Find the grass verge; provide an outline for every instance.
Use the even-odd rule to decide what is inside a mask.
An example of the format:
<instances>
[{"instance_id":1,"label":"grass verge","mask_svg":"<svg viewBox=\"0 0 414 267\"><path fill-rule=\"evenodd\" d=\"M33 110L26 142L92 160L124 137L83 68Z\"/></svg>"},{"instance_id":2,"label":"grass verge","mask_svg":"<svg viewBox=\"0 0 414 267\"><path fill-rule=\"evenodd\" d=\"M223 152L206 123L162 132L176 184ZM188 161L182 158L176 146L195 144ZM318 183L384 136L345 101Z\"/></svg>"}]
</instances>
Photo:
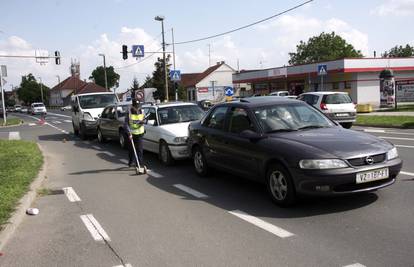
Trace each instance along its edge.
<instances>
[{"instance_id":1,"label":"grass verge","mask_svg":"<svg viewBox=\"0 0 414 267\"><path fill-rule=\"evenodd\" d=\"M363 115L357 115L357 119L355 125L373 126L384 127L389 127L410 128L414 128L414 116L383 116Z\"/></svg>"},{"instance_id":2,"label":"grass verge","mask_svg":"<svg viewBox=\"0 0 414 267\"><path fill-rule=\"evenodd\" d=\"M0 140L0 220L0 229L3 224L5 224L14 210L19 200L28 190L31 183L37 175L43 163L43 156L36 143L27 141L15 140L17 141Z\"/></svg>"},{"instance_id":3,"label":"grass verge","mask_svg":"<svg viewBox=\"0 0 414 267\"><path fill-rule=\"evenodd\" d=\"M414 105L410 104L406 105L402 104L397 104L397 109L394 108L386 109L379 110L379 112L403 112L414 111Z\"/></svg>"},{"instance_id":4,"label":"grass verge","mask_svg":"<svg viewBox=\"0 0 414 267\"><path fill-rule=\"evenodd\" d=\"M17 118L7 118L6 122L7 124L5 126L17 125L21 123L22 121L21 119ZM0 127L3 126L4 126L3 123L4 121L1 117L0 122Z\"/></svg>"}]
</instances>

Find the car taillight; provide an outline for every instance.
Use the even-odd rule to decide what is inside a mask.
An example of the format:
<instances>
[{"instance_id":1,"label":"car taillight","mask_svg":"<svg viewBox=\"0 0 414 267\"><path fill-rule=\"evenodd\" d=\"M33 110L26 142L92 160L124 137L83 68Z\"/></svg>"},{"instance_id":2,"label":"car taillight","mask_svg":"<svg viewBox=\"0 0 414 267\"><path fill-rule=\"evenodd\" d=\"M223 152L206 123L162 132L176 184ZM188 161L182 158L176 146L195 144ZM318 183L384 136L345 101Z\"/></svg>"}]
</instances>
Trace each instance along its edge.
<instances>
[{"instance_id":1,"label":"car taillight","mask_svg":"<svg viewBox=\"0 0 414 267\"><path fill-rule=\"evenodd\" d=\"M320 106L321 110L328 110L328 109L325 103L323 102L321 102Z\"/></svg>"}]
</instances>

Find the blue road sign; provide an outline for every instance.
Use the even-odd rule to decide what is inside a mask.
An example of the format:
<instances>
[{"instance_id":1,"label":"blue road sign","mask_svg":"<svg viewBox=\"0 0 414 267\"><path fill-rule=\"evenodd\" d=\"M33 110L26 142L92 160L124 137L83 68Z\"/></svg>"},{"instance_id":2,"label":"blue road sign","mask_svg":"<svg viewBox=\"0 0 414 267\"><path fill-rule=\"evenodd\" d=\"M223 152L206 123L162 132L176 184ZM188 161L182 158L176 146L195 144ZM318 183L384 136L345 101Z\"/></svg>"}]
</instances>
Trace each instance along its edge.
<instances>
[{"instance_id":1,"label":"blue road sign","mask_svg":"<svg viewBox=\"0 0 414 267\"><path fill-rule=\"evenodd\" d=\"M180 70L171 70L170 73L170 79L173 81L180 81L181 79L181 74Z\"/></svg>"},{"instance_id":2,"label":"blue road sign","mask_svg":"<svg viewBox=\"0 0 414 267\"><path fill-rule=\"evenodd\" d=\"M231 87L225 87L225 95L228 96L233 96L234 92L233 88Z\"/></svg>"},{"instance_id":3,"label":"blue road sign","mask_svg":"<svg viewBox=\"0 0 414 267\"><path fill-rule=\"evenodd\" d=\"M321 64L317 66L318 74L320 76L327 75L327 70L328 72L327 65L325 64Z\"/></svg>"},{"instance_id":4,"label":"blue road sign","mask_svg":"<svg viewBox=\"0 0 414 267\"><path fill-rule=\"evenodd\" d=\"M133 45L132 48L132 56L135 57L144 57L144 45Z\"/></svg>"}]
</instances>

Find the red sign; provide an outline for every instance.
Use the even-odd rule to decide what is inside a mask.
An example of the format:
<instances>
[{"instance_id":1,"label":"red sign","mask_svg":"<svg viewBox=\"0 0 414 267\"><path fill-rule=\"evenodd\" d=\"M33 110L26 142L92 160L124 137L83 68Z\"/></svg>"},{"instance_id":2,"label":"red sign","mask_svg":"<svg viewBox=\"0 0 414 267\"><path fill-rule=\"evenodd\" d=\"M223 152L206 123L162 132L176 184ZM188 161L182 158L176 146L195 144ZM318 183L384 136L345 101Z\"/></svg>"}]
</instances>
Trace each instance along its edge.
<instances>
[{"instance_id":1,"label":"red sign","mask_svg":"<svg viewBox=\"0 0 414 267\"><path fill-rule=\"evenodd\" d=\"M144 91L140 90L137 90L135 95L135 99L138 101L143 102L144 100Z\"/></svg>"},{"instance_id":2,"label":"red sign","mask_svg":"<svg viewBox=\"0 0 414 267\"><path fill-rule=\"evenodd\" d=\"M208 87L204 87L202 88L198 88L198 92L201 93L208 93Z\"/></svg>"}]
</instances>

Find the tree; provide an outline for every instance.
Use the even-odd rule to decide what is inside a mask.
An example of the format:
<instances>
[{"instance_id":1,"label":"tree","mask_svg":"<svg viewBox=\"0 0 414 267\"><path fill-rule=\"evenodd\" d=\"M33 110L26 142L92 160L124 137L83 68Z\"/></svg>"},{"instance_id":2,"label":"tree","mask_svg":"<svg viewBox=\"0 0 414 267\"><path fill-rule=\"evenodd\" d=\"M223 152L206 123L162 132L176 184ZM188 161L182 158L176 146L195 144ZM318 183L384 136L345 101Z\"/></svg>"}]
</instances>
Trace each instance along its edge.
<instances>
[{"instance_id":1,"label":"tree","mask_svg":"<svg viewBox=\"0 0 414 267\"><path fill-rule=\"evenodd\" d=\"M400 45L400 46L397 45L389 50L390 51L385 51L384 54L381 55L384 57L410 57L414 56L414 46L410 46L409 44L405 44L407 45L404 47Z\"/></svg>"},{"instance_id":2,"label":"tree","mask_svg":"<svg viewBox=\"0 0 414 267\"><path fill-rule=\"evenodd\" d=\"M150 87L154 87L158 90L154 93L154 98L163 101L165 100L165 86L164 67L164 63L162 58L158 58L156 63L154 64L155 68L155 69L152 74L152 77L150 81L151 85ZM170 79L168 75L169 95L169 99L174 99L175 97L174 86ZM170 55L169 54L166 58L167 68L167 75L169 72L171 64L169 64L170 59ZM147 80L149 82L147 79L145 84L147 84Z\"/></svg>"},{"instance_id":3,"label":"tree","mask_svg":"<svg viewBox=\"0 0 414 267\"><path fill-rule=\"evenodd\" d=\"M361 51L355 49L352 45L347 43L343 38L335 34L335 32L330 33L326 33L322 32L319 36L312 37L306 42L301 41L296 47L296 53L289 53L290 59L289 64L293 65L314 63L319 61L323 61L334 60L342 58L349 58L362 57Z\"/></svg>"},{"instance_id":4,"label":"tree","mask_svg":"<svg viewBox=\"0 0 414 267\"><path fill-rule=\"evenodd\" d=\"M41 87L40 83L37 82L34 76L30 73L28 75L24 76L22 76L22 80L20 86L17 90L18 98L22 101L27 105L34 102L40 102L42 101L41 92ZM44 103L46 104L48 103L49 95L49 87L48 87L43 84L42 83L43 99Z\"/></svg>"},{"instance_id":5,"label":"tree","mask_svg":"<svg viewBox=\"0 0 414 267\"><path fill-rule=\"evenodd\" d=\"M89 79L93 81L94 83L103 87L105 87L105 76L104 67L100 66L93 70L93 71ZM111 67L106 67L107 78L108 88L109 89L113 88L114 86L118 88L119 84L120 75L115 72L113 66L109 66Z\"/></svg>"},{"instance_id":6,"label":"tree","mask_svg":"<svg viewBox=\"0 0 414 267\"><path fill-rule=\"evenodd\" d=\"M133 90L138 90L140 88L138 80L135 76L133 79L133 81L130 89Z\"/></svg>"}]
</instances>

